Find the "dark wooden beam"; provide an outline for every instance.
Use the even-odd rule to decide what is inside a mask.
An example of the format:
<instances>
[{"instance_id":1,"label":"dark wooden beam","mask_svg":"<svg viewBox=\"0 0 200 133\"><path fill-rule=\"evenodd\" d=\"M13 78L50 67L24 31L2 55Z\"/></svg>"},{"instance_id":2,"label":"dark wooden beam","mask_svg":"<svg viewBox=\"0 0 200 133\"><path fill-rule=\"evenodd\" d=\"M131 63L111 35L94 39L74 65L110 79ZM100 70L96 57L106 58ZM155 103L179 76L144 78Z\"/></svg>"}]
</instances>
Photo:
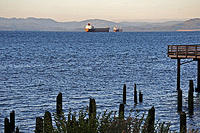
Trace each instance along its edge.
<instances>
[{"instance_id":1,"label":"dark wooden beam","mask_svg":"<svg viewBox=\"0 0 200 133\"><path fill-rule=\"evenodd\" d=\"M197 62L197 87L196 91L199 92L200 92L200 59L198 59Z\"/></svg>"},{"instance_id":2,"label":"dark wooden beam","mask_svg":"<svg viewBox=\"0 0 200 133\"><path fill-rule=\"evenodd\" d=\"M181 89L180 88L180 65L181 67L180 59L177 59L177 90Z\"/></svg>"}]
</instances>

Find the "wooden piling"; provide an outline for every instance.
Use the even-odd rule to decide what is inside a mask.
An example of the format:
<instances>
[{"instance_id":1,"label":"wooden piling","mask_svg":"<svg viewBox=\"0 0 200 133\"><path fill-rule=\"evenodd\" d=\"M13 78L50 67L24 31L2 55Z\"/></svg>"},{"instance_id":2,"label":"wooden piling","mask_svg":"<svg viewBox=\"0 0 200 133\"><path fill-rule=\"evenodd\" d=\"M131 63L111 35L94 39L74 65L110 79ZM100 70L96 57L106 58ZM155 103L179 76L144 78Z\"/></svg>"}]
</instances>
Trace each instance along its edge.
<instances>
[{"instance_id":1,"label":"wooden piling","mask_svg":"<svg viewBox=\"0 0 200 133\"><path fill-rule=\"evenodd\" d=\"M142 95L141 91L139 91L139 102L143 102L143 93Z\"/></svg>"},{"instance_id":2,"label":"wooden piling","mask_svg":"<svg viewBox=\"0 0 200 133\"><path fill-rule=\"evenodd\" d=\"M16 127L16 132L14 133L19 133L19 129L20 128Z\"/></svg>"},{"instance_id":3,"label":"wooden piling","mask_svg":"<svg viewBox=\"0 0 200 133\"><path fill-rule=\"evenodd\" d=\"M73 113L72 118L72 122L75 123L76 123L76 117Z\"/></svg>"},{"instance_id":4,"label":"wooden piling","mask_svg":"<svg viewBox=\"0 0 200 133\"><path fill-rule=\"evenodd\" d=\"M196 92L200 92L200 59L197 59L197 85Z\"/></svg>"},{"instance_id":5,"label":"wooden piling","mask_svg":"<svg viewBox=\"0 0 200 133\"><path fill-rule=\"evenodd\" d=\"M56 109L57 115L61 115L62 113L62 93L59 93L56 100Z\"/></svg>"},{"instance_id":6,"label":"wooden piling","mask_svg":"<svg viewBox=\"0 0 200 133\"><path fill-rule=\"evenodd\" d=\"M154 105L150 110L149 108L148 115L144 124L145 129L144 127L143 131L145 133L154 133L154 129L155 119L155 110Z\"/></svg>"},{"instance_id":7,"label":"wooden piling","mask_svg":"<svg viewBox=\"0 0 200 133\"><path fill-rule=\"evenodd\" d=\"M119 119L124 119L124 104L120 104L119 109Z\"/></svg>"},{"instance_id":8,"label":"wooden piling","mask_svg":"<svg viewBox=\"0 0 200 133\"><path fill-rule=\"evenodd\" d=\"M193 115L194 109L193 95L193 91L189 89L188 94L188 107L189 115Z\"/></svg>"},{"instance_id":9,"label":"wooden piling","mask_svg":"<svg viewBox=\"0 0 200 133\"><path fill-rule=\"evenodd\" d=\"M154 105L149 111L148 113L149 119L148 129L149 133L152 132L153 133L154 131L155 117L155 110Z\"/></svg>"},{"instance_id":10,"label":"wooden piling","mask_svg":"<svg viewBox=\"0 0 200 133\"><path fill-rule=\"evenodd\" d=\"M124 84L123 89L123 104L126 104L126 84Z\"/></svg>"},{"instance_id":11,"label":"wooden piling","mask_svg":"<svg viewBox=\"0 0 200 133\"><path fill-rule=\"evenodd\" d=\"M68 115L68 120L66 121L70 122L71 120L71 112L69 112Z\"/></svg>"},{"instance_id":12,"label":"wooden piling","mask_svg":"<svg viewBox=\"0 0 200 133\"><path fill-rule=\"evenodd\" d=\"M96 118L96 104L95 99L91 98L90 97L89 110L89 119L94 118Z\"/></svg>"},{"instance_id":13,"label":"wooden piling","mask_svg":"<svg viewBox=\"0 0 200 133\"><path fill-rule=\"evenodd\" d=\"M194 87L193 80L189 80L189 91L190 89L193 93L194 91Z\"/></svg>"},{"instance_id":14,"label":"wooden piling","mask_svg":"<svg viewBox=\"0 0 200 133\"><path fill-rule=\"evenodd\" d=\"M180 89L176 90L178 91L177 101L178 107L177 108L178 112L181 112L182 110L182 90Z\"/></svg>"},{"instance_id":15,"label":"wooden piling","mask_svg":"<svg viewBox=\"0 0 200 133\"><path fill-rule=\"evenodd\" d=\"M180 59L177 59L177 90L181 89L180 88L180 68L181 62L180 64Z\"/></svg>"},{"instance_id":16,"label":"wooden piling","mask_svg":"<svg viewBox=\"0 0 200 133\"><path fill-rule=\"evenodd\" d=\"M4 121L4 133L11 133L10 127L10 123L8 118L5 118Z\"/></svg>"},{"instance_id":17,"label":"wooden piling","mask_svg":"<svg viewBox=\"0 0 200 133\"><path fill-rule=\"evenodd\" d=\"M49 111L46 111L44 117L44 133L52 133L53 131L52 121L51 114Z\"/></svg>"},{"instance_id":18,"label":"wooden piling","mask_svg":"<svg viewBox=\"0 0 200 133\"><path fill-rule=\"evenodd\" d=\"M36 126L35 133L43 133L43 119L40 117L36 117Z\"/></svg>"},{"instance_id":19,"label":"wooden piling","mask_svg":"<svg viewBox=\"0 0 200 133\"><path fill-rule=\"evenodd\" d=\"M186 113L185 112L181 112L180 115L180 133L186 133L187 132L186 123Z\"/></svg>"},{"instance_id":20,"label":"wooden piling","mask_svg":"<svg viewBox=\"0 0 200 133\"><path fill-rule=\"evenodd\" d=\"M77 114L72 114L72 120L70 122L70 126L73 128L75 128L77 124L76 117L75 115ZM93 118L92 120L90 116L89 122L90 121L94 120ZM91 123L90 122L90 124L91 124Z\"/></svg>"},{"instance_id":21,"label":"wooden piling","mask_svg":"<svg viewBox=\"0 0 200 133\"><path fill-rule=\"evenodd\" d=\"M134 86L134 103L137 104L137 88L135 83Z\"/></svg>"},{"instance_id":22,"label":"wooden piling","mask_svg":"<svg viewBox=\"0 0 200 133\"><path fill-rule=\"evenodd\" d=\"M15 130L15 113L14 109L11 113L10 111L10 128L11 132L14 132Z\"/></svg>"}]
</instances>

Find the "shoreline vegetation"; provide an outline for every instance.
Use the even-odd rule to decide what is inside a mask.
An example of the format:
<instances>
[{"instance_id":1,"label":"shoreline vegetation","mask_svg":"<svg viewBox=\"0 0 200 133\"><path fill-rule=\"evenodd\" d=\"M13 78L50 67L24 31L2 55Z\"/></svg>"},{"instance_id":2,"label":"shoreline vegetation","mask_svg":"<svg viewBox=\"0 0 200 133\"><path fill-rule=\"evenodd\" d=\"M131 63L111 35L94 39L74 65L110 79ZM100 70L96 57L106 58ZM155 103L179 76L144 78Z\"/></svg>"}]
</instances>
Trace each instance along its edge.
<instances>
[{"instance_id":1,"label":"shoreline vegetation","mask_svg":"<svg viewBox=\"0 0 200 133\"><path fill-rule=\"evenodd\" d=\"M136 113L135 117L130 115L126 118L125 119L124 112L124 104L120 104L119 109L118 116L117 113L112 111L108 112L107 110L97 115L96 108L96 104L95 99L91 98L90 97L89 104L89 108L85 110L80 110L77 116L76 112L72 112L70 108L69 112L66 118L62 108L62 93L59 93L57 97L56 112L52 114L48 111L45 112L44 117L36 117L36 120L35 133L141 133L139 132L146 133L155 133L153 132L162 133L168 133L170 130L170 124L168 123L162 122L164 123L158 123L160 122L155 123L155 108L153 107L149 110L146 119L144 113L141 117L140 115ZM10 114L10 123L8 118L5 118L5 122L4 131L6 133L13 133L11 132L19 133L19 128L17 127L15 131L15 128L13 118L15 113L13 110ZM52 126L54 125L52 119L54 120L56 126Z\"/></svg>"},{"instance_id":2,"label":"shoreline vegetation","mask_svg":"<svg viewBox=\"0 0 200 133\"><path fill-rule=\"evenodd\" d=\"M155 109L153 105L151 109L149 109L147 114L140 114L136 111L134 112L130 112L129 116L125 118L124 110L126 102L126 86L124 83L123 92L123 102L119 106L119 112L107 111L101 112L97 114L96 109L96 102L94 98L90 98L89 103L89 108L85 110L79 110L78 115L76 111L72 112L71 108L66 116L63 111L62 106L62 93L58 93L56 100L56 112L52 114L48 111L45 112L44 117L36 117L35 133L160 133L179 132L170 130L170 123L161 122L159 121L155 121ZM10 120L7 118L5 118L4 125L4 133L18 133L21 131L17 126L15 130L15 113L13 110L10 114ZM185 111L184 113L178 104L178 109L180 117L180 128L179 133L187 133L185 132L193 133L199 133L199 129L196 130L192 129L187 129L186 115ZM138 95L134 95L134 101L137 105L137 96ZM136 94L137 92L135 83L134 89L134 93ZM190 82L190 91L192 87L191 79ZM180 98L178 95L178 101ZM134 116L131 114L134 113ZM180 102L177 103L180 104Z\"/></svg>"}]
</instances>

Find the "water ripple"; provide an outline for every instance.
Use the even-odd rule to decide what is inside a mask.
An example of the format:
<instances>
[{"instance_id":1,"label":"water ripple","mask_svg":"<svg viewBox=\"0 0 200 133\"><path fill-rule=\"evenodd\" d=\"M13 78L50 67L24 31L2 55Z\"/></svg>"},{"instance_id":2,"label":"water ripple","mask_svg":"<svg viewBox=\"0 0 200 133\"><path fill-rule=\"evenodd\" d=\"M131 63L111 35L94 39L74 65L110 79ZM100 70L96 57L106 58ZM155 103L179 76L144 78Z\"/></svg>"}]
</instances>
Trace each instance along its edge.
<instances>
[{"instance_id":1,"label":"water ripple","mask_svg":"<svg viewBox=\"0 0 200 133\"><path fill-rule=\"evenodd\" d=\"M172 44L195 44L200 42L200 32L173 32L131 33L93 33L95 34L79 33L47 32L0 32L0 105L1 109L0 116L0 129L3 129L4 118L9 116L10 111L16 110L16 124L22 132L33 132L35 127L35 118L38 116L43 116L45 111L55 112L56 102L56 97L59 92L63 92L63 111L67 114L70 108L74 111L82 109L86 109L89 103L89 98L94 97L96 100L98 113L106 110L111 111L118 111L120 102L122 104L122 92L123 84L127 83L127 104L125 107L127 117L130 110L136 111L139 110L141 114L145 113L153 106L155 106L156 112L156 120L160 120L166 122L170 121L172 125L172 130L179 130L179 116L176 103L177 96L176 87L176 62L167 57L167 45ZM183 91L183 110L187 112L187 102L188 82L191 78L196 85L196 75L197 71L195 61L194 63L183 65L181 73L181 87ZM195 128L200 128L200 114L198 110L200 109L200 100L199 95L195 93L194 108L194 117L187 117L188 127ZM138 90L142 91L144 98L144 102L140 103L136 106L133 101L133 91L134 83L136 83Z\"/></svg>"}]
</instances>

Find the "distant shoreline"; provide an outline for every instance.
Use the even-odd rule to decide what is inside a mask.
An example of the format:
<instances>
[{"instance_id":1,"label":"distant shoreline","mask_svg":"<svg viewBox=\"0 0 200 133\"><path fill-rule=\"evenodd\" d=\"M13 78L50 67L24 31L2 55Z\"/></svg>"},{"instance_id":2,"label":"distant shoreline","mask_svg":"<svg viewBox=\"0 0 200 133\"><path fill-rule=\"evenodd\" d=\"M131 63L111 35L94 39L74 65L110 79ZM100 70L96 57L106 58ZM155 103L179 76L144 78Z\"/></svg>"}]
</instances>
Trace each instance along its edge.
<instances>
[{"instance_id":1,"label":"distant shoreline","mask_svg":"<svg viewBox=\"0 0 200 133\"><path fill-rule=\"evenodd\" d=\"M185 31L200 31L200 18L195 18L184 21L175 21L157 22L151 23L153 22L118 22L110 21L99 19L88 19L83 21L77 22L78 21L68 22L58 22L52 19L38 18L6 18L0 17L0 31L52 31L73 32L84 32L84 26L89 22L96 27L110 27L111 29L116 26L121 28L122 30L123 28L123 32L164 32Z\"/></svg>"},{"instance_id":2,"label":"distant shoreline","mask_svg":"<svg viewBox=\"0 0 200 133\"><path fill-rule=\"evenodd\" d=\"M178 31L200 31L200 29L182 29L180 30L175 30Z\"/></svg>"}]
</instances>

